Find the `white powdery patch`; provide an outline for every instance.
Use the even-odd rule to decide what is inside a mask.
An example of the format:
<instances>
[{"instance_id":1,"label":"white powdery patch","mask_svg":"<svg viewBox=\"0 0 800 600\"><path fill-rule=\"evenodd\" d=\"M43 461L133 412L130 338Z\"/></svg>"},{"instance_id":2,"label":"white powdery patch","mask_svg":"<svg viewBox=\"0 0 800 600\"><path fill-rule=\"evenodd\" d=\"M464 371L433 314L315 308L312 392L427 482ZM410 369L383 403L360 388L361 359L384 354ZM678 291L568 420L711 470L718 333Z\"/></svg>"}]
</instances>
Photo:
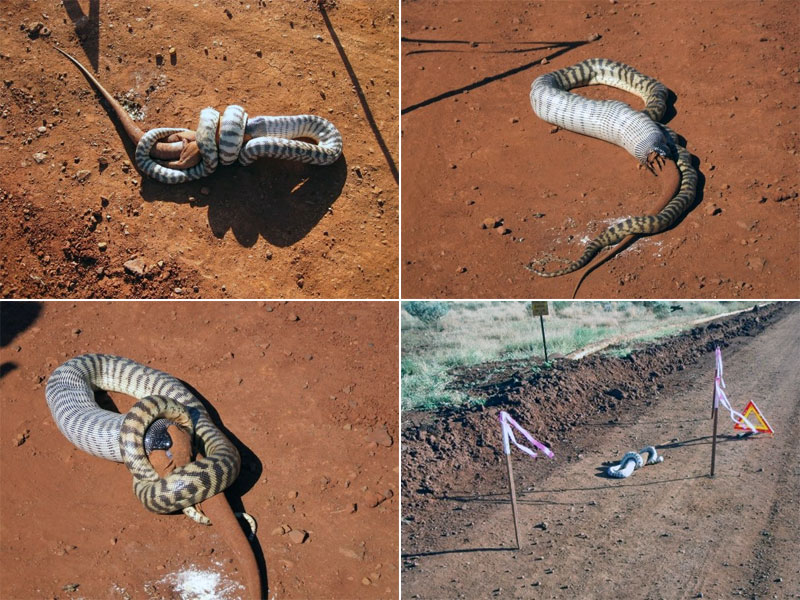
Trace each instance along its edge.
<instances>
[{"instance_id":1,"label":"white powdery patch","mask_svg":"<svg viewBox=\"0 0 800 600\"><path fill-rule=\"evenodd\" d=\"M172 586L174 591L180 594L181 600L231 600L238 599L237 588L243 589L241 585L224 578L221 574L214 571L200 569L191 564L190 566L177 572L166 575L159 583L166 583Z\"/></svg>"}]
</instances>

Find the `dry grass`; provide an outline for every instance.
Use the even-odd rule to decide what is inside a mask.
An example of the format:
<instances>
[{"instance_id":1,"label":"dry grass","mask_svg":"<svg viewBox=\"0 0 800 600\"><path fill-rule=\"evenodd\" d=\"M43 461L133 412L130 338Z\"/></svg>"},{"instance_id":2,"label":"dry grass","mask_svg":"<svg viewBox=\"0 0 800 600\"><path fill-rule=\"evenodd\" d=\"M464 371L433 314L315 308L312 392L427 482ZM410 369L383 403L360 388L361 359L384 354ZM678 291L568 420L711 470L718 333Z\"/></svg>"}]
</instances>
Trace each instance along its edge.
<instances>
[{"instance_id":1,"label":"dry grass","mask_svg":"<svg viewBox=\"0 0 800 600\"><path fill-rule=\"evenodd\" d=\"M402 346L401 355L403 410L426 409L469 402L469 397L462 391L447 389L450 381L447 371L452 367L478 364L489 361L519 359L544 356L539 318L530 316L528 302L514 301L479 302L436 302L419 310L438 308L445 313L441 317L422 320L408 313L420 308L404 302L401 316ZM685 302L625 301L615 302L559 301L549 303L549 315L544 318L548 356L566 355L598 342L610 339L631 337L633 341L653 339L691 328L691 323L700 318L753 307L754 302L729 302L703 301Z\"/></svg>"}]
</instances>

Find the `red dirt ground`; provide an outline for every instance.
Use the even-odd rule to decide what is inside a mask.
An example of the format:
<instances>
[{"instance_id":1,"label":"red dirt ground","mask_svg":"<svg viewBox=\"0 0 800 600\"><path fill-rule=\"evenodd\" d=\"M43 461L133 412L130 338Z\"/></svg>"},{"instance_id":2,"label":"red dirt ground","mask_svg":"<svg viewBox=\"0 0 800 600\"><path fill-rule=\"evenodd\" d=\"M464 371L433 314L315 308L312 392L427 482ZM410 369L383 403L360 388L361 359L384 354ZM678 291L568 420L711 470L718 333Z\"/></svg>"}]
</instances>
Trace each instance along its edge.
<instances>
[{"instance_id":1,"label":"red dirt ground","mask_svg":"<svg viewBox=\"0 0 800 600\"><path fill-rule=\"evenodd\" d=\"M655 343L639 345L626 357L594 355L578 360L557 359L550 370L510 363L505 375L497 363L464 370L456 387L486 399L484 408L402 415L403 599L465 598L637 598L656 600L695 598L800 598L800 570L795 559L800 549L800 533L797 440L800 435L800 405L797 357L800 352L800 306L793 302L727 317ZM715 345L722 348L727 393L738 410L754 399L776 432L774 436L741 437L726 412L720 411L715 478L709 478L711 424L710 417ZM512 452L519 507L521 550L515 550L505 461L502 457L497 414L503 408L555 452L555 460L529 458L520 452ZM627 480L605 478L603 466L647 445L656 445L665 462L638 470Z\"/></svg>"},{"instance_id":2,"label":"red dirt ground","mask_svg":"<svg viewBox=\"0 0 800 600\"><path fill-rule=\"evenodd\" d=\"M478 2L408 1L402 3L402 286L403 298L569 298L582 272L554 279L537 278L522 266L547 254L574 259L581 255L585 241L618 218L652 211L660 185L647 171L637 171L635 160L621 147L566 131L550 134L551 126L534 115L528 97L532 81L540 75L596 56L622 61L661 81L677 95L667 112L668 125L686 139L689 152L699 161L700 203L670 231L643 240L587 277L577 297L619 298L796 298L800 293L800 215L797 114L800 53L800 17L784 2L608 2ZM642 107L639 98L601 85L578 91L588 97L618 99ZM502 220L502 233L480 228L486 218ZM602 36L589 44L591 34Z\"/></svg>"},{"instance_id":3,"label":"red dirt ground","mask_svg":"<svg viewBox=\"0 0 800 600\"><path fill-rule=\"evenodd\" d=\"M163 2L114 6L97 2L19 0L5 7L0 33L5 42L0 53L0 155L0 296L16 298L68 297L339 298L397 298L398 230L398 7L396 1L304 2L199 3ZM343 158L327 168L263 159L248 167L224 167L201 181L174 186L153 182L131 167L133 146L126 141L82 74L52 47L58 45L93 71L108 91L143 113L142 130L163 126L195 128L202 107L242 104L251 115L316 113L334 122L344 137ZM122 265L135 257L145 262L144 275L130 274ZM26 30L38 20L51 31L32 40ZM176 64L170 64L169 46L176 47Z\"/></svg>"},{"instance_id":4,"label":"red dirt ground","mask_svg":"<svg viewBox=\"0 0 800 600\"><path fill-rule=\"evenodd\" d=\"M206 528L180 515L161 516L146 511L133 494L130 475L123 465L97 458L74 448L58 430L45 403L44 386L53 369L69 358L87 352L116 353L169 372L193 387L211 405L243 456L242 474L227 494L235 509L250 512L260 525L255 546L268 575L269 598L396 598L398 594L398 350L397 303L262 303L163 302L151 303L30 303L2 303L2 367L0 371L1 420L0 487L0 598L180 598L164 578L191 566L216 572L232 583L243 583L232 555L213 526ZM283 525L309 532L308 540L299 544L273 531ZM112 394L117 407L123 412L133 401L126 396ZM249 597L240 588L222 597ZM80 584L74 593L63 589L70 584Z\"/></svg>"}]
</instances>

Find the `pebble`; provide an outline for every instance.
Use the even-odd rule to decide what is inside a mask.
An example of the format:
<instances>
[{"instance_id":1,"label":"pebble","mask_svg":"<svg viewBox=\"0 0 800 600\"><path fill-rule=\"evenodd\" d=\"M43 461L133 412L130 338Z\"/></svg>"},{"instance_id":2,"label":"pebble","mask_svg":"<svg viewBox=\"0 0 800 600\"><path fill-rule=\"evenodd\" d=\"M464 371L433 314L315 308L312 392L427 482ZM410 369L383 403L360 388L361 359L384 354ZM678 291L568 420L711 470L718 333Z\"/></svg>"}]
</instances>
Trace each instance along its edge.
<instances>
[{"instance_id":1,"label":"pebble","mask_svg":"<svg viewBox=\"0 0 800 600\"><path fill-rule=\"evenodd\" d=\"M178 295L182 294L183 293L183 289L179 287L175 287L174 289L174 293Z\"/></svg>"},{"instance_id":2,"label":"pebble","mask_svg":"<svg viewBox=\"0 0 800 600\"><path fill-rule=\"evenodd\" d=\"M47 159L47 155L46 152L41 152L33 154L33 158L36 163L40 164Z\"/></svg>"},{"instance_id":3,"label":"pebble","mask_svg":"<svg viewBox=\"0 0 800 600\"><path fill-rule=\"evenodd\" d=\"M47 128L45 126L41 126L37 128L37 132L41 134L43 134L47 132Z\"/></svg>"},{"instance_id":4,"label":"pebble","mask_svg":"<svg viewBox=\"0 0 800 600\"><path fill-rule=\"evenodd\" d=\"M295 544L301 544L305 542L308 537L308 533L303 530L291 530L288 535L291 542Z\"/></svg>"},{"instance_id":5,"label":"pebble","mask_svg":"<svg viewBox=\"0 0 800 600\"><path fill-rule=\"evenodd\" d=\"M260 58L262 57L263 53L261 49L257 49L255 52L255 55Z\"/></svg>"},{"instance_id":6,"label":"pebble","mask_svg":"<svg viewBox=\"0 0 800 600\"><path fill-rule=\"evenodd\" d=\"M510 123L514 124L519 122L519 118L517 117L513 117L511 118L510 119Z\"/></svg>"},{"instance_id":7,"label":"pebble","mask_svg":"<svg viewBox=\"0 0 800 600\"><path fill-rule=\"evenodd\" d=\"M467 270L468 270L466 266L460 266L456 269L456 273L459 274L467 272Z\"/></svg>"},{"instance_id":8,"label":"pebble","mask_svg":"<svg viewBox=\"0 0 800 600\"><path fill-rule=\"evenodd\" d=\"M17 434L14 441L14 445L16 446L20 446L25 443L29 436L30 432L27 428L24 432Z\"/></svg>"},{"instance_id":9,"label":"pebble","mask_svg":"<svg viewBox=\"0 0 800 600\"><path fill-rule=\"evenodd\" d=\"M361 581L363 585L368 586L372 584L372 582L369 577L365 577L367 576L363 577Z\"/></svg>"},{"instance_id":10,"label":"pebble","mask_svg":"<svg viewBox=\"0 0 800 600\"><path fill-rule=\"evenodd\" d=\"M176 54L176 49L174 46L170 46L172 47L169 47L168 51L171 57L174 57Z\"/></svg>"},{"instance_id":11,"label":"pebble","mask_svg":"<svg viewBox=\"0 0 800 600\"><path fill-rule=\"evenodd\" d=\"M105 251L107 248L107 243L105 242L99 242L98 245L98 249L101 251Z\"/></svg>"},{"instance_id":12,"label":"pebble","mask_svg":"<svg viewBox=\"0 0 800 600\"><path fill-rule=\"evenodd\" d=\"M288 322L289 321L295 322L300 320L300 318L297 314L293 313L291 313L287 318Z\"/></svg>"},{"instance_id":13,"label":"pebble","mask_svg":"<svg viewBox=\"0 0 800 600\"><path fill-rule=\"evenodd\" d=\"M550 61L546 58L544 58L541 60L541 64L544 65L548 64L549 62Z\"/></svg>"},{"instance_id":14,"label":"pebble","mask_svg":"<svg viewBox=\"0 0 800 600\"><path fill-rule=\"evenodd\" d=\"M558 132L559 131L559 127L558 126L554 126L550 128L549 133L553 134Z\"/></svg>"},{"instance_id":15,"label":"pebble","mask_svg":"<svg viewBox=\"0 0 800 600\"><path fill-rule=\"evenodd\" d=\"M75 177L78 182L82 183L86 181L90 176L92 171L88 170L80 170L75 173Z\"/></svg>"},{"instance_id":16,"label":"pebble","mask_svg":"<svg viewBox=\"0 0 800 600\"><path fill-rule=\"evenodd\" d=\"M503 219L500 217L488 217L483 220L481 227L483 229L493 229L503 224Z\"/></svg>"},{"instance_id":17,"label":"pebble","mask_svg":"<svg viewBox=\"0 0 800 600\"><path fill-rule=\"evenodd\" d=\"M267 250L265 255L267 260L271 260L273 257L273 253L271 250Z\"/></svg>"},{"instance_id":18,"label":"pebble","mask_svg":"<svg viewBox=\"0 0 800 600\"><path fill-rule=\"evenodd\" d=\"M143 260L139 258L129 260L123 264L124 269L133 275L138 276L144 276L146 266Z\"/></svg>"},{"instance_id":19,"label":"pebble","mask_svg":"<svg viewBox=\"0 0 800 600\"><path fill-rule=\"evenodd\" d=\"M590 34L588 38L587 38L589 42L597 41L597 40L601 39L602 36L598 33L594 33Z\"/></svg>"}]
</instances>

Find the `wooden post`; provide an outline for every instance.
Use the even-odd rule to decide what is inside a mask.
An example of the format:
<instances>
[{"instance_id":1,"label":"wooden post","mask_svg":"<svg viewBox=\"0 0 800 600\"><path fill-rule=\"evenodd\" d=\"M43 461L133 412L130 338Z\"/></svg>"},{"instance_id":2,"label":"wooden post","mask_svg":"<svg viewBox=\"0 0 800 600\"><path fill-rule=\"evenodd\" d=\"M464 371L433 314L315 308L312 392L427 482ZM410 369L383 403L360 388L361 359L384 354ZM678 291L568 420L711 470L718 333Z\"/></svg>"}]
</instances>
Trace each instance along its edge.
<instances>
[{"instance_id":1,"label":"wooden post","mask_svg":"<svg viewBox=\"0 0 800 600\"><path fill-rule=\"evenodd\" d=\"M711 462L710 477L714 477L715 471L715 463L716 443L717 435L718 413L718 407L716 399L716 377L715 379L712 405L713 427L711 457Z\"/></svg>"},{"instance_id":2,"label":"wooden post","mask_svg":"<svg viewBox=\"0 0 800 600\"><path fill-rule=\"evenodd\" d=\"M545 332L543 321L543 315L540 314L540 321L543 341L545 362L549 361L548 360Z\"/></svg>"},{"instance_id":3,"label":"wooden post","mask_svg":"<svg viewBox=\"0 0 800 600\"><path fill-rule=\"evenodd\" d=\"M521 548L519 536L519 529L517 513L517 507L515 489L510 453L507 453L506 458L508 471L510 495L511 498L512 512L514 523L515 536L517 549Z\"/></svg>"}]
</instances>

